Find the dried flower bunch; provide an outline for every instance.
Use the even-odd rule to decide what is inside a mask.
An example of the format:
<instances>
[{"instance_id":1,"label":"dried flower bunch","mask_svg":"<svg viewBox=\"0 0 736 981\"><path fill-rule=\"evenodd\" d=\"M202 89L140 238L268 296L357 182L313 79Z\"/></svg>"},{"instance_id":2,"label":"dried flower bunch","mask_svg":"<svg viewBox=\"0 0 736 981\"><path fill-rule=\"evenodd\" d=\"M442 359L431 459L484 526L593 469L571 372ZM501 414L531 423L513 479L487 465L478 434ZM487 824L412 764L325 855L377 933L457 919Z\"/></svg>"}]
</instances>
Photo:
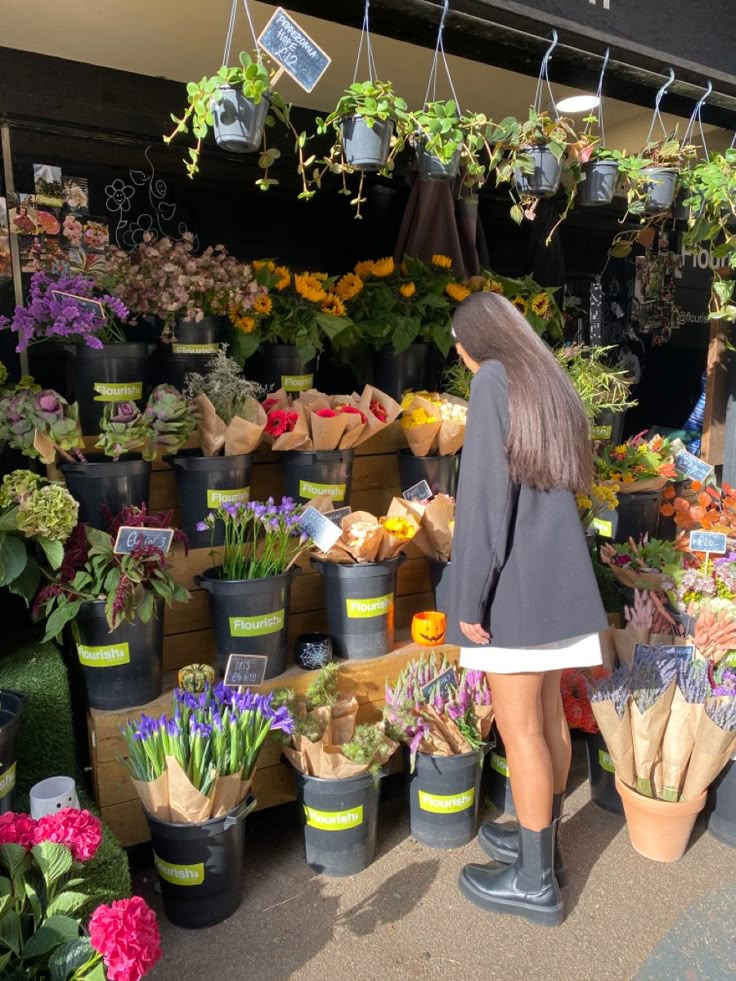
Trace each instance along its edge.
<instances>
[{"instance_id":1,"label":"dried flower bunch","mask_svg":"<svg viewBox=\"0 0 736 981\"><path fill-rule=\"evenodd\" d=\"M201 395L206 395L221 420L228 425L237 417L256 423L258 415L258 404L265 394L265 388L261 385L245 378L239 364L227 355L228 345L222 344L219 350L207 364L207 373L203 375L197 372L187 373L184 393L189 402Z\"/></svg>"},{"instance_id":2,"label":"dried flower bunch","mask_svg":"<svg viewBox=\"0 0 736 981\"><path fill-rule=\"evenodd\" d=\"M665 501L660 510L662 515L674 518L676 526L683 531L702 529L726 534L736 547L736 490L725 482L720 488L713 486L704 487L700 482L692 481L689 493L678 495L672 485L666 488L663 495Z\"/></svg>"}]
</instances>

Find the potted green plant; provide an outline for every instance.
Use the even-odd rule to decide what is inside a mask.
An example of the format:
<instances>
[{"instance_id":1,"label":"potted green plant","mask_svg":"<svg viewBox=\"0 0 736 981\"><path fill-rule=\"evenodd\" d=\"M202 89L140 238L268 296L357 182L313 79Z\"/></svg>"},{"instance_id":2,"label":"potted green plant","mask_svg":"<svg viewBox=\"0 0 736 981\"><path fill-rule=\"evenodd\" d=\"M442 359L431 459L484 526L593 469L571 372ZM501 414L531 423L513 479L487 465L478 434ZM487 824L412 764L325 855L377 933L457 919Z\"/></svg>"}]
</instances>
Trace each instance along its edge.
<instances>
[{"instance_id":1,"label":"potted green plant","mask_svg":"<svg viewBox=\"0 0 736 981\"><path fill-rule=\"evenodd\" d=\"M327 159L332 168L343 163L346 167L363 171L390 171L396 155L404 146L411 131L411 119L406 102L395 93L392 83L375 80L370 80L363 82L354 82L344 92L333 111L324 119L317 119L318 133L323 134L333 127L337 138Z\"/></svg>"},{"instance_id":2,"label":"potted green plant","mask_svg":"<svg viewBox=\"0 0 736 981\"><path fill-rule=\"evenodd\" d=\"M615 362L611 347L589 347L584 345L560 346L555 352L557 360L567 373L581 400L592 427L593 438L618 445L622 441L624 413L638 404L631 398L631 390L635 380Z\"/></svg>"},{"instance_id":3,"label":"potted green plant","mask_svg":"<svg viewBox=\"0 0 736 981\"><path fill-rule=\"evenodd\" d=\"M597 121L596 115L585 119L586 129L579 137L578 142L574 150L575 162L573 166L579 170L578 181L578 200L582 207L601 207L610 205L613 200L619 173L619 164L616 155L601 144L600 139L592 135L587 128L593 122Z\"/></svg>"},{"instance_id":4,"label":"potted green plant","mask_svg":"<svg viewBox=\"0 0 736 981\"><path fill-rule=\"evenodd\" d=\"M77 525L67 542L61 567L55 574L48 573L50 582L40 590L33 604L33 617L46 620L44 640L58 638L66 625L70 624L84 676L90 708L106 710L117 710L147 703L161 695L163 682L163 605L189 601L189 592L176 582L167 566L166 555L158 546L138 543L130 553L114 554L115 537L119 526L136 523L150 527L160 527L161 519L132 508L114 520L112 534L81 524Z\"/></svg>"},{"instance_id":5,"label":"potted green plant","mask_svg":"<svg viewBox=\"0 0 736 981\"><path fill-rule=\"evenodd\" d=\"M676 132L660 140L648 142L638 155L630 155L618 150L608 151L611 159L617 160L620 172L628 181L628 213L634 215L654 215L667 212L672 206L678 181L688 162L697 156L697 147L681 143Z\"/></svg>"},{"instance_id":6,"label":"potted green plant","mask_svg":"<svg viewBox=\"0 0 736 981\"><path fill-rule=\"evenodd\" d=\"M224 544L221 564L208 568L194 580L209 593L220 676L224 674L229 655L234 652L267 656L266 679L282 674L286 667L288 648L288 622L293 566L300 555L312 547L312 541L297 527L302 508L286 497L277 505L271 497L265 504L257 501L227 503L210 511L197 527L199 531L214 530L219 521L224 527Z\"/></svg>"},{"instance_id":7,"label":"potted green plant","mask_svg":"<svg viewBox=\"0 0 736 981\"><path fill-rule=\"evenodd\" d=\"M481 185L488 174L482 155L487 148L486 135L490 123L485 115L476 113L462 113L454 100L427 102L421 111L411 113L413 132L410 140L414 147L419 175L422 180L453 180L462 169L465 181L473 186Z\"/></svg>"}]
</instances>

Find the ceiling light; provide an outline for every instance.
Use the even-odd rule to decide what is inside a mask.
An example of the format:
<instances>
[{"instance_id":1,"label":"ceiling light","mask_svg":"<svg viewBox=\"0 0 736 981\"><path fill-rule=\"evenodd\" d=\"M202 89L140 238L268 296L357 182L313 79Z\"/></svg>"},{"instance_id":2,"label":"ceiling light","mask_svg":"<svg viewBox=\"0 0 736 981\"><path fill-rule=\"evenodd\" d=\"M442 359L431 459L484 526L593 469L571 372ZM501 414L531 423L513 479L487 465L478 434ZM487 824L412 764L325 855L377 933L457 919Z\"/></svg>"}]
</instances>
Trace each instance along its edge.
<instances>
[{"instance_id":1,"label":"ceiling light","mask_svg":"<svg viewBox=\"0 0 736 981\"><path fill-rule=\"evenodd\" d=\"M556 108L561 112L574 114L586 112L594 109L598 107L600 103L600 98L596 95L586 95L569 96L556 103Z\"/></svg>"}]
</instances>

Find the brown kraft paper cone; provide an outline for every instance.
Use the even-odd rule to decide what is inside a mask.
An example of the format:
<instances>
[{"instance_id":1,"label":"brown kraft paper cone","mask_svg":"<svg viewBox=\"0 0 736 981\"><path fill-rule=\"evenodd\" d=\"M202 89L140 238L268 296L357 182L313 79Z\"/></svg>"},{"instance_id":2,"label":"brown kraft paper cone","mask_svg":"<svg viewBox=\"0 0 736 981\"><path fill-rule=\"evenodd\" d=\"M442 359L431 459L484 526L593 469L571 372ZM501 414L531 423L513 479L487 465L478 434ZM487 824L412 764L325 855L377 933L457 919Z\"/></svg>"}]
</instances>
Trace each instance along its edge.
<instances>
[{"instance_id":1,"label":"brown kraft paper cone","mask_svg":"<svg viewBox=\"0 0 736 981\"><path fill-rule=\"evenodd\" d=\"M363 764L354 762L343 756L339 746L321 744L318 766L318 771L314 775L327 779L345 779L363 774L367 772L371 764Z\"/></svg>"},{"instance_id":2,"label":"brown kraft paper cone","mask_svg":"<svg viewBox=\"0 0 736 981\"><path fill-rule=\"evenodd\" d=\"M627 704L622 718L620 720L612 701L607 701L591 702L592 710L606 744L609 753L614 763L619 779L629 787L634 787L636 782L635 775L631 726L629 705Z\"/></svg>"},{"instance_id":3,"label":"brown kraft paper cone","mask_svg":"<svg viewBox=\"0 0 736 981\"><path fill-rule=\"evenodd\" d=\"M381 431L397 419L402 410L400 404L386 394L367 384L360 397L358 406L367 418L367 424L355 446L360 445L367 440ZM386 411L386 422L382 422L370 411L370 403L376 399Z\"/></svg>"},{"instance_id":4,"label":"brown kraft paper cone","mask_svg":"<svg viewBox=\"0 0 736 981\"><path fill-rule=\"evenodd\" d=\"M152 781L141 781L133 779L132 782L146 812L160 821L167 822L172 821L169 803L168 773L164 772L161 776Z\"/></svg>"},{"instance_id":5,"label":"brown kraft paper cone","mask_svg":"<svg viewBox=\"0 0 736 981\"><path fill-rule=\"evenodd\" d=\"M347 426L347 417L341 414L325 418L318 415L314 412L310 412L309 421L314 451L331 451L337 449Z\"/></svg>"},{"instance_id":6,"label":"brown kraft paper cone","mask_svg":"<svg viewBox=\"0 0 736 981\"><path fill-rule=\"evenodd\" d=\"M683 787L681 796L683 800L693 800L708 788L729 760L736 747L736 732L721 730L704 711L700 719L693 749Z\"/></svg>"},{"instance_id":7,"label":"brown kraft paper cone","mask_svg":"<svg viewBox=\"0 0 736 981\"><path fill-rule=\"evenodd\" d=\"M688 764L693 748L700 718L704 710L703 704L687 702L678 685L675 690L658 758L654 768L652 782L657 798L678 801Z\"/></svg>"},{"instance_id":8,"label":"brown kraft paper cone","mask_svg":"<svg viewBox=\"0 0 736 981\"><path fill-rule=\"evenodd\" d=\"M172 822L187 823L199 823L210 819L212 808L212 799L194 788L175 757L167 756L166 759L169 778L169 798Z\"/></svg>"},{"instance_id":9,"label":"brown kraft paper cone","mask_svg":"<svg viewBox=\"0 0 736 981\"><path fill-rule=\"evenodd\" d=\"M637 644L647 644L650 635L650 631L644 628L637 628L628 627L624 628L612 628L612 635L616 653L621 663L630 669L634 658L635 648Z\"/></svg>"},{"instance_id":10,"label":"brown kraft paper cone","mask_svg":"<svg viewBox=\"0 0 736 981\"><path fill-rule=\"evenodd\" d=\"M343 536L337 543L349 553L355 561L361 561L366 562L375 561L381 545L384 533L376 517L365 511L355 511L345 516L342 521ZM365 522L372 526L371 530L358 542L350 538L350 530L357 522Z\"/></svg>"},{"instance_id":11,"label":"brown kraft paper cone","mask_svg":"<svg viewBox=\"0 0 736 981\"><path fill-rule=\"evenodd\" d=\"M653 767L659 753L668 719L676 685L674 680L652 706L643 713L639 710L633 698L629 702L636 778L638 791L645 794L652 789L650 785Z\"/></svg>"},{"instance_id":12,"label":"brown kraft paper cone","mask_svg":"<svg viewBox=\"0 0 736 981\"><path fill-rule=\"evenodd\" d=\"M331 718L326 735L325 741L335 746L340 746L352 739L355 731L358 711L358 702L354 695L346 697L341 697L332 708Z\"/></svg>"},{"instance_id":13,"label":"brown kraft paper cone","mask_svg":"<svg viewBox=\"0 0 736 981\"><path fill-rule=\"evenodd\" d=\"M493 723L494 715L494 710L492 705L485 706L474 704L474 713L479 725L480 736L483 740L487 739Z\"/></svg>"},{"instance_id":14,"label":"brown kraft paper cone","mask_svg":"<svg viewBox=\"0 0 736 981\"><path fill-rule=\"evenodd\" d=\"M424 709L424 715L430 722L433 728L450 747L453 755L468 752L470 751L470 746L460 732L455 723L448 719L442 718L431 705L427 705Z\"/></svg>"},{"instance_id":15,"label":"brown kraft paper cone","mask_svg":"<svg viewBox=\"0 0 736 981\"><path fill-rule=\"evenodd\" d=\"M209 398L205 394L200 394L192 401L200 416L199 431L201 449L204 456L209 457L217 455L223 450L225 443L225 434L227 426L217 414Z\"/></svg>"},{"instance_id":16,"label":"brown kraft paper cone","mask_svg":"<svg viewBox=\"0 0 736 981\"><path fill-rule=\"evenodd\" d=\"M225 815L237 805L243 798L241 791L243 783L242 770L237 773L225 776L218 776L213 796L211 816L215 818Z\"/></svg>"},{"instance_id":17,"label":"brown kraft paper cone","mask_svg":"<svg viewBox=\"0 0 736 981\"><path fill-rule=\"evenodd\" d=\"M408 416L412 412L423 408L428 416L435 416L438 421L424 423L408 428L402 427L405 436L410 449L415 456L422 457L431 455L437 448L439 437L443 424L439 414L439 409L427 400L416 396L404 412Z\"/></svg>"},{"instance_id":18,"label":"brown kraft paper cone","mask_svg":"<svg viewBox=\"0 0 736 981\"><path fill-rule=\"evenodd\" d=\"M272 451L280 452L298 449L303 449L307 450L312 449L307 420L303 408L298 400L292 405L292 411L297 412L298 417L293 430L278 437L272 442Z\"/></svg>"},{"instance_id":19,"label":"brown kraft paper cone","mask_svg":"<svg viewBox=\"0 0 736 981\"><path fill-rule=\"evenodd\" d=\"M248 454L254 452L262 440L267 421L266 413L258 403L256 413L256 422L251 422L238 416L234 418L225 431L225 456L230 456L238 454Z\"/></svg>"}]
</instances>

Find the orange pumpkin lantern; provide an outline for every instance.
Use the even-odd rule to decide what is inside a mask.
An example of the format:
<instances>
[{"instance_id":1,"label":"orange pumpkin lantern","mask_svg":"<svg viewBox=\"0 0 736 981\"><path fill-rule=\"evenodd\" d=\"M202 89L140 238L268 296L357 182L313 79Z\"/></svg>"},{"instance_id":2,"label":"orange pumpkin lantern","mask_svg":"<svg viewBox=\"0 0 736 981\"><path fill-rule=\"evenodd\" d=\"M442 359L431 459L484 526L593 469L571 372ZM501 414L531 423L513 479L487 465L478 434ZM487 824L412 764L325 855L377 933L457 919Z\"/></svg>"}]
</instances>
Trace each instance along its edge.
<instances>
[{"instance_id":1,"label":"orange pumpkin lantern","mask_svg":"<svg viewBox=\"0 0 736 981\"><path fill-rule=\"evenodd\" d=\"M446 616L443 612L435 611L426 611L418 613L413 616L411 628L411 635L414 642L422 646L431 647L443 644L445 639L447 622Z\"/></svg>"}]
</instances>

